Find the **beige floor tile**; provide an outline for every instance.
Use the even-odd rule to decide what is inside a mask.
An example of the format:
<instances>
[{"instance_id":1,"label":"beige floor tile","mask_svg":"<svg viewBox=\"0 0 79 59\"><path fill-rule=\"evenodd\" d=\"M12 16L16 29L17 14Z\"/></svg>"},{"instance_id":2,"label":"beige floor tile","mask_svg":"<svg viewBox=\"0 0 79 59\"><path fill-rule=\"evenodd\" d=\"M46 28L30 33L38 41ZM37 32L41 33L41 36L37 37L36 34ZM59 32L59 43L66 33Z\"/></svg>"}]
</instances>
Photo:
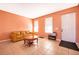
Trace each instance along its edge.
<instances>
[{"instance_id":1,"label":"beige floor tile","mask_svg":"<svg viewBox=\"0 0 79 59\"><path fill-rule=\"evenodd\" d=\"M5 42L0 42L0 55L79 55L79 52L77 51L72 50L64 47L59 46L59 42L51 40L49 40L45 38L39 38L39 42L37 46L37 44L35 44L29 47L24 45L23 43L25 43L23 41L15 42L14 43L9 41Z\"/></svg>"}]
</instances>

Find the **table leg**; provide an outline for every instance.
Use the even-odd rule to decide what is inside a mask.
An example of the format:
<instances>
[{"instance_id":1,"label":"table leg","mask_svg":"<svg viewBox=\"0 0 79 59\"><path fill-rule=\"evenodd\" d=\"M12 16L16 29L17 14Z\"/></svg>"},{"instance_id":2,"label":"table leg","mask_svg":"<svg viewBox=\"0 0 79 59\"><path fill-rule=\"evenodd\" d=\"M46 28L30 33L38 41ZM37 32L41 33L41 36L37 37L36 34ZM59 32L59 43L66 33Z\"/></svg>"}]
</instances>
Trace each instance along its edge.
<instances>
[{"instance_id":1,"label":"table leg","mask_svg":"<svg viewBox=\"0 0 79 59\"><path fill-rule=\"evenodd\" d=\"M38 37L37 39L37 45L38 43Z\"/></svg>"},{"instance_id":2,"label":"table leg","mask_svg":"<svg viewBox=\"0 0 79 59\"><path fill-rule=\"evenodd\" d=\"M24 44L26 44L26 41L24 39Z\"/></svg>"}]
</instances>

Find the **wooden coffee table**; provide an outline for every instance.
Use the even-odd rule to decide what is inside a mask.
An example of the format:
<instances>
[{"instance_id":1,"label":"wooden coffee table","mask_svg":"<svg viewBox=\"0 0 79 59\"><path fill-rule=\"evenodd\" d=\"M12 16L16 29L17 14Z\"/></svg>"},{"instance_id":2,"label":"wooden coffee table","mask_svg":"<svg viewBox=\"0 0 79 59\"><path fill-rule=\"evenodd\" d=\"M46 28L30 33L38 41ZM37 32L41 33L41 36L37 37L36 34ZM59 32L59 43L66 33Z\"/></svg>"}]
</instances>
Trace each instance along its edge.
<instances>
[{"instance_id":1,"label":"wooden coffee table","mask_svg":"<svg viewBox=\"0 0 79 59\"><path fill-rule=\"evenodd\" d=\"M38 37L36 36L31 36L33 35L29 36L28 36L24 38L24 44L30 47L30 46L34 43L35 39L38 45Z\"/></svg>"}]
</instances>

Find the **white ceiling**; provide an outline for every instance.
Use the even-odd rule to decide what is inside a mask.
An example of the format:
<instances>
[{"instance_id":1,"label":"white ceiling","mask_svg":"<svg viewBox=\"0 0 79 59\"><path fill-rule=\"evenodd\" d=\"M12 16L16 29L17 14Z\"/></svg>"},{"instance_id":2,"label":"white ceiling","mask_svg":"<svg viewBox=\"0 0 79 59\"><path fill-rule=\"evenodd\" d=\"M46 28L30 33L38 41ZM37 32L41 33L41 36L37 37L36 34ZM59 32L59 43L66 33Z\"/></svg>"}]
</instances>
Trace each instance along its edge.
<instances>
[{"instance_id":1,"label":"white ceiling","mask_svg":"<svg viewBox=\"0 0 79 59\"><path fill-rule=\"evenodd\" d=\"M31 18L35 18L41 16L51 13L62 10L68 8L78 5L77 3L69 3L71 4L67 3L0 3L0 10L8 11L9 12L17 14L23 16Z\"/></svg>"}]
</instances>

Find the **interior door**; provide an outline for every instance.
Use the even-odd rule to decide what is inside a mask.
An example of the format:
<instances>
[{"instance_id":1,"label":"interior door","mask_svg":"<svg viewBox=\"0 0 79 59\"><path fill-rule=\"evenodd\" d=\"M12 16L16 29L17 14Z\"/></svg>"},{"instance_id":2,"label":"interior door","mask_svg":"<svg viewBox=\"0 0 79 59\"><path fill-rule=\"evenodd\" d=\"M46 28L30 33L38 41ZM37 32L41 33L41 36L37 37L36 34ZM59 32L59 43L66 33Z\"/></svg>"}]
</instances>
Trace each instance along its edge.
<instances>
[{"instance_id":1,"label":"interior door","mask_svg":"<svg viewBox=\"0 0 79 59\"><path fill-rule=\"evenodd\" d=\"M65 41L72 42L76 42L76 13L71 13L67 14L62 15L61 19L62 17L62 40Z\"/></svg>"}]
</instances>

